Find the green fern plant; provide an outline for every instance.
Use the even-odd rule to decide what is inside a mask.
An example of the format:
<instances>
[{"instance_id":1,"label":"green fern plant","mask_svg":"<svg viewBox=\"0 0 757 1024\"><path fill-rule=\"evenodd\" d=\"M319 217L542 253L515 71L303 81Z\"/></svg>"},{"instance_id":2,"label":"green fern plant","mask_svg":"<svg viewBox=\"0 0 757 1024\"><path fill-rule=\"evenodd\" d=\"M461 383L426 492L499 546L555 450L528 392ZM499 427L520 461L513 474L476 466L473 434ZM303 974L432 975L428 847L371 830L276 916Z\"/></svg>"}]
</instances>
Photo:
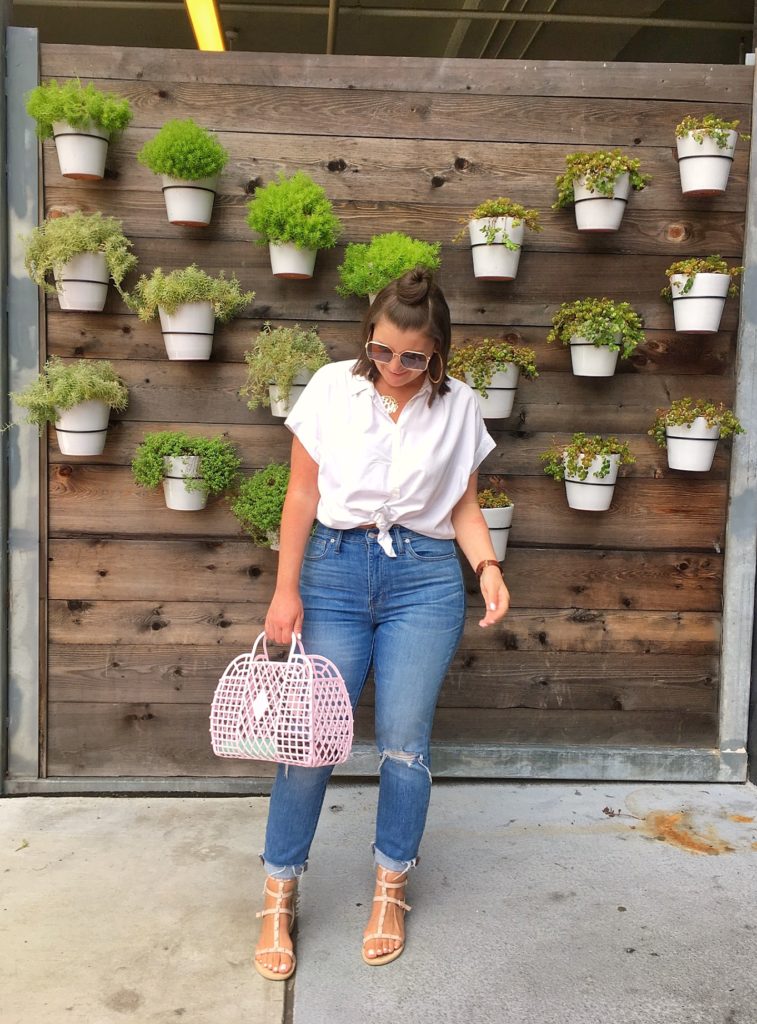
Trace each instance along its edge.
<instances>
[{"instance_id":1,"label":"green fern plant","mask_svg":"<svg viewBox=\"0 0 757 1024\"><path fill-rule=\"evenodd\" d=\"M508 370L509 364L515 364L526 379L535 379L538 375L534 350L523 346L514 346L509 341L485 339L481 342L476 344L471 343L453 348L448 361L447 372L453 377L460 380L466 380L466 374L470 375L471 385L485 399L494 374Z\"/></svg>"},{"instance_id":2,"label":"green fern plant","mask_svg":"<svg viewBox=\"0 0 757 1024\"><path fill-rule=\"evenodd\" d=\"M117 289L123 295L121 285L127 273L137 265L137 257L129 251L133 243L123 235L121 222L115 218L105 217L99 212L89 215L77 211L67 215L49 218L25 239L25 267L32 280L50 294L56 294L54 282L49 280L74 257L83 253L103 253L110 274Z\"/></svg>"},{"instance_id":3,"label":"green fern plant","mask_svg":"<svg viewBox=\"0 0 757 1024\"><path fill-rule=\"evenodd\" d=\"M640 160L625 156L618 148L611 151L583 152L576 152L566 156L566 171L556 178L557 199L552 206L553 210L565 207L575 202L574 187L576 180L583 179L586 188L590 191L606 197L612 197L615 182L623 173L628 173L631 187L635 190L643 190L652 178L640 172Z\"/></svg>"},{"instance_id":4,"label":"green fern plant","mask_svg":"<svg viewBox=\"0 0 757 1024\"><path fill-rule=\"evenodd\" d=\"M209 496L221 493L235 484L241 462L233 445L223 437L194 437L182 432L160 431L147 434L136 450L131 466L134 479L139 486L152 490L160 485L166 473L165 459L198 456L200 460L198 478L185 477L186 490L201 490Z\"/></svg>"},{"instance_id":5,"label":"green fern plant","mask_svg":"<svg viewBox=\"0 0 757 1024\"><path fill-rule=\"evenodd\" d=\"M90 83L84 87L78 78L60 84L54 79L33 89L27 96L26 111L36 122L37 135L43 140L53 137L53 123L64 122L77 129L83 129L92 123L113 137L124 130L130 122L133 116L129 101L117 95L103 92Z\"/></svg>"},{"instance_id":6,"label":"green fern plant","mask_svg":"<svg viewBox=\"0 0 757 1024\"><path fill-rule=\"evenodd\" d=\"M280 528L283 507L290 476L290 468L288 464L272 463L244 480L240 485L238 494L231 504L231 511L257 546L271 547L272 535L277 535Z\"/></svg>"},{"instance_id":7,"label":"green fern plant","mask_svg":"<svg viewBox=\"0 0 757 1024\"><path fill-rule=\"evenodd\" d=\"M645 341L642 319L627 302L615 302L609 299L587 298L561 304L552 320L552 328L546 337L548 342L560 342L568 347L573 336L581 336L596 347L606 346L610 351L619 351L621 358L629 358L638 346Z\"/></svg>"},{"instance_id":8,"label":"green fern plant","mask_svg":"<svg viewBox=\"0 0 757 1024\"><path fill-rule=\"evenodd\" d=\"M254 242L262 246L269 243L290 243L301 249L326 249L334 247L342 231L342 224L333 212L332 205L324 190L303 171L298 171L288 178L281 171L275 180L263 187L258 188L248 204L247 224L260 236Z\"/></svg>"},{"instance_id":9,"label":"green fern plant","mask_svg":"<svg viewBox=\"0 0 757 1024\"><path fill-rule=\"evenodd\" d=\"M185 303L210 302L217 320L223 324L238 315L254 298L255 292L241 292L240 284L234 275L227 281L222 270L215 279L194 265L165 274L161 268L156 268L150 276L141 276L134 288L126 297L127 305L138 314L139 319L146 322L156 318L160 307L171 316L178 308Z\"/></svg>"},{"instance_id":10,"label":"green fern plant","mask_svg":"<svg viewBox=\"0 0 757 1024\"><path fill-rule=\"evenodd\" d=\"M388 284L416 266L421 266L433 272L437 271L441 264L440 252L441 242L430 243L415 239L401 232L392 232L374 236L369 243L351 243L347 245L343 262L338 268L340 281L336 289L339 294L346 297L351 294L362 296L379 292Z\"/></svg>"},{"instance_id":11,"label":"green fern plant","mask_svg":"<svg viewBox=\"0 0 757 1024\"><path fill-rule=\"evenodd\" d=\"M195 123L192 118L168 120L154 137L143 145L137 154L137 160L154 173L185 181L194 181L215 176L221 172L229 158L229 154L213 133Z\"/></svg>"},{"instance_id":12,"label":"green fern plant","mask_svg":"<svg viewBox=\"0 0 757 1024\"><path fill-rule=\"evenodd\" d=\"M112 409L119 412L125 410L128 404L128 391L124 383L116 374L110 362L84 359L73 362L65 362L55 355L48 360L37 378L20 392L10 394L12 398L19 407L27 410L26 422L36 425L41 432L46 424L55 423L60 413L69 410L83 402L90 401L104 402Z\"/></svg>"},{"instance_id":13,"label":"green fern plant","mask_svg":"<svg viewBox=\"0 0 757 1024\"><path fill-rule=\"evenodd\" d=\"M280 401L287 403L294 378L303 371L314 372L329 361L329 357L315 327L309 330L301 329L299 325L283 327L273 327L270 322L266 322L259 334L252 349L245 354L247 366L247 379L239 394L248 398L248 408L254 409L261 405L270 407L269 384L278 387Z\"/></svg>"}]
</instances>

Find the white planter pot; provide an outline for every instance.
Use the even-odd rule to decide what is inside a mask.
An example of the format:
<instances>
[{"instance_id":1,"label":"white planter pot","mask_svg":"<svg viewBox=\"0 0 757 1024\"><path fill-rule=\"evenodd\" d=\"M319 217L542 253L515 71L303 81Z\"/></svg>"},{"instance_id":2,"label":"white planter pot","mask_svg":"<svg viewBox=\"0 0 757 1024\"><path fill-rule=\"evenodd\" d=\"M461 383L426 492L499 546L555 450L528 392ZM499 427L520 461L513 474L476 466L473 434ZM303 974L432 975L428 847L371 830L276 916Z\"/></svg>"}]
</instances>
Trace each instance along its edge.
<instances>
[{"instance_id":1,"label":"white planter pot","mask_svg":"<svg viewBox=\"0 0 757 1024\"><path fill-rule=\"evenodd\" d=\"M514 402L515 393L517 389L520 371L516 365L511 363L507 371L499 371L494 373L491 381L487 388L487 397L483 397L478 391L475 392L483 418L494 419L506 418L511 414ZM466 373L466 382L472 387L472 377Z\"/></svg>"},{"instance_id":2,"label":"white planter pot","mask_svg":"<svg viewBox=\"0 0 757 1024\"><path fill-rule=\"evenodd\" d=\"M267 532L267 538L269 542L270 549L276 551L280 550L280 530L272 530Z\"/></svg>"},{"instance_id":3,"label":"white planter pot","mask_svg":"<svg viewBox=\"0 0 757 1024\"><path fill-rule=\"evenodd\" d=\"M368 297L369 305L371 305L374 303L378 293L374 292L370 292L372 293L368 293Z\"/></svg>"},{"instance_id":4,"label":"white planter pot","mask_svg":"<svg viewBox=\"0 0 757 1024\"><path fill-rule=\"evenodd\" d=\"M680 333L703 334L716 333L719 328L722 313L730 284L729 274L705 273L697 273L690 291L683 293L688 276L681 274L671 275L670 283L673 306L675 330Z\"/></svg>"},{"instance_id":5,"label":"white planter pot","mask_svg":"<svg viewBox=\"0 0 757 1024\"><path fill-rule=\"evenodd\" d=\"M219 176L215 175L193 181L187 181L173 178L167 175L162 175L162 188L168 219L171 224L192 227L204 227L210 223Z\"/></svg>"},{"instance_id":6,"label":"white planter pot","mask_svg":"<svg viewBox=\"0 0 757 1024\"><path fill-rule=\"evenodd\" d=\"M279 243L269 242L269 250L272 272L273 276L290 279L309 279L313 276L317 250L313 249L300 249L291 243Z\"/></svg>"},{"instance_id":7,"label":"white planter pot","mask_svg":"<svg viewBox=\"0 0 757 1024\"><path fill-rule=\"evenodd\" d=\"M605 377L614 375L620 351L613 351L604 345L596 346L585 338L581 336L573 336L570 340L570 350L573 374L578 376L599 377Z\"/></svg>"},{"instance_id":8,"label":"white planter pot","mask_svg":"<svg viewBox=\"0 0 757 1024\"><path fill-rule=\"evenodd\" d=\"M279 388L275 385L269 385L270 410L272 415L279 417L286 417L294 406L312 375L309 371L302 371L295 376L293 383L290 389L287 401L282 401L279 397Z\"/></svg>"},{"instance_id":9,"label":"white planter pot","mask_svg":"<svg viewBox=\"0 0 757 1024\"><path fill-rule=\"evenodd\" d=\"M516 278L524 233L524 223L514 225L513 217L504 217L474 219L469 222L469 230L474 271L474 275L477 279L510 281ZM504 243L505 238L516 244L518 249L512 250L506 247ZM490 236L489 227L494 229L494 239L491 243L486 240Z\"/></svg>"},{"instance_id":10,"label":"white planter pot","mask_svg":"<svg viewBox=\"0 0 757 1024\"><path fill-rule=\"evenodd\" d=\"M599 192L587 190L581 178L574 182L575 210L576 225L579 231L609 232L617 230L620 226L630 191L630 179L628 173L624 173L615 181L612 198L604 196Z\"/></svg>"},{"instance_id":11,"label":"white planter pot","mask_svg":"<svg viewBox=\"0 0 757 1024\"><path fill-rule=\"evenodd\" d=\"M696 141L691 132L685 137L676 139L678 163L682 192L686 195L715 195L725 193L738 135L734 129L728 132L728 141L725 147L720 148L713 138L706 137L700 142Z\"/></svg>"},{"instance_id":12,"label":"white planter pot","mask_svg":"<svg viewBox=\"0 0 757 1024\"><path fill-rule=\"evenodd\" d=\"M105 446L110 412L110 407L103 401L85 401L65 411L59 411L55 424L58 444L61 454L73 456L89 456L102 454Z\"/></svg>"},{"instance_id":13,"label":"white planter pot","mask_svg":"<svg viewBox=\"0 0 757 1024\"><path fill-rule=\"evenodd\" d=\"M169 314L159 307L159 314L164 342L169 360L208 360L211 354L215 322L215 316L212 305L209 301L182 304L173 314Z\"/></svg>"},{"instance_id":14,"label":"white planter pot","mask_svg":"<svg viewBox=\"0 0 757 1024\"><path fill-rule=\"evenodd\" d=\"M104 309L109 281L109 273L104 253L83 253L76 256L55 273L55 278L61 310L100 312Z\"/></svg>"},{"instance_id":15,"label":"white planter pot","mask_svg":"<svg viewBox=\"0 0 757 1024\"><path fill-rule=\"evenodd\" d=\"M689 425L679 425L666 427L667 458L669 468L679 470L706 472L711 469L720 433L719 426L708 427L705 417L698 417Z\"/></svg>"},{"instance_id":16,"label":"white planter pot","mask_svg":"<svg viewBox=\"0 0 757 1024\"><path fill-rule=\"evenodd\" d=\"M489 529L490 536L497 560L504 561L513 516L514 506L501 508L481 509L482 513Z\"/></svg>"},{"instance_id":17,"label":"white planter pot","mask_svg":"<svg viewBox=\"0 0 757 1024\"><path fill-rule=\"evenodd\" d=\"M593 460L589 468L589 472L585 481L573 476L566 475L565 480L567 502L570 507L577 510L596 511L605 511L609 509L611 504L619 467L620 455L609 455L610 465L609 473L603 479L596 475L601 468L603 460L601 456Z\"/></svg>"},{"instance_id":18,"label":"white planter pot","mask_svg":"<svg viewBox=\"0 0 757 1024\"><path fill-rule=\"evenodd\" d=\"M60 167L61 175L69 178L85 180L101 180L104 176L109 133L91 122L83 128L76 128L65 122L54 122L52 128Z\"/></svg>"},{"instance_id":19,"label":"white planter pot","mask_svg":"<svg viewBox=\"0 0 757 1024\"><path fill-rule=\"evenodd\" d=\"M169 457L164 458L165 473L163 481L164 494L166 505L169 509L185 511L197 511L203 509L207 503L207 494L202 490L187 490L185 483L185 478L199 479L199 466L200 460L198 456L187 456L175 458Z\"/></svg>"}]
</instances>

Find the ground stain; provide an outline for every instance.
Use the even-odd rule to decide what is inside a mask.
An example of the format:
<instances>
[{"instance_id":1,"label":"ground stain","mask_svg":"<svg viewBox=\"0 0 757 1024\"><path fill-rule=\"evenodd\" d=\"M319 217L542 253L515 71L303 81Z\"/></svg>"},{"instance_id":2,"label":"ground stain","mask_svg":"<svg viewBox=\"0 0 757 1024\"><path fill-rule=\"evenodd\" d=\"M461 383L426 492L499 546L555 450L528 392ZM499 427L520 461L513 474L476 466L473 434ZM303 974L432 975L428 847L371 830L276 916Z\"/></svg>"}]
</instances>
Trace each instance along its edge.
<instances>
[{"instance_id":1,"label":"ground stain","mask_svg":"<svg viewBox=\"0 0 757 1024\"><path fill-rule=\"evenodd\" d=\"M108 996L105 1000L105 1005L115 1011L123 1013L133 1013L143 1004L143 997L138 991L130 989L122 988Z\"/></svg>"},{"instance_id":2,"label":"ground stain","mask_svg":"<svg viewBox=\"0 0 757 1024\"><path fill-rule=\"evenodd\" d=\"M708 825L699 831L694 827L690 812L685 810L673 811L658 810L649 812L643 821L643 830L654 838L659 839L688 852L712 855L735 852L735 848L717 835L713 825Z\"/></svg>"},{"instance_id":3,"label":"ground stain","mask_svg":"<svg viewBox=\"0 0 757 1024\"><path fill-rule=\"evenodd\" d=\"M740 823L750 823L754 821L754 817L736 814L732 814L728 816L729 820Z\"/></svg>"}]
</instances>

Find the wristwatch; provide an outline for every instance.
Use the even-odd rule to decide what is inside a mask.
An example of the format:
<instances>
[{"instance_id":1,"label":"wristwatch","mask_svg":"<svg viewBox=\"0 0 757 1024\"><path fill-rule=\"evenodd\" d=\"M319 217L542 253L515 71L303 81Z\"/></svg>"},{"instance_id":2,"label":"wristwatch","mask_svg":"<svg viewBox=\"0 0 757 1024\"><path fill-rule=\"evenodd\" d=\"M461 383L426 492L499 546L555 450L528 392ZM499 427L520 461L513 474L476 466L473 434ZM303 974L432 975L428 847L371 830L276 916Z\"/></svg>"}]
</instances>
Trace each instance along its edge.
<instances>
[{"instance_id":1,"label":"wristwatch","mask_svg":"<svg viewBox=\"0 0 757 1024\"><path fill-rule=\"evenodd\" d=\"M475 570L476 576L480 578L485 568L489 566L496 566L501 569L500 563L496 560L488 559L483 559L477 566Z\"/></svg>"}]
</instances>

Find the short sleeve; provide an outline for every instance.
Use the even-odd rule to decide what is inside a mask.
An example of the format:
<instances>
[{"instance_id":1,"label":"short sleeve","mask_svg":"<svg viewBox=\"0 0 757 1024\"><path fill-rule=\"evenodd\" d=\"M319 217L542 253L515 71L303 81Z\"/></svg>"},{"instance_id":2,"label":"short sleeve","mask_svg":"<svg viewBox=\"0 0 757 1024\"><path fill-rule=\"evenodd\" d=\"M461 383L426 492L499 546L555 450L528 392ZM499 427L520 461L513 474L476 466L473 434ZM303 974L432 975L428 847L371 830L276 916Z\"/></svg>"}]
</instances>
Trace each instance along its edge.
<instances>
[{"instance_id":1,"label":"short sleeve","mask_svg":"<svg viewBox=\"0 0 757 1024\"><path fill-rule=\"evenodd\" d=\"M309 381L284 422L286 427L296 436L308 453L316 462L320 463L321 448L320 417L324 409L328 407L328 379L322 371L327 367L322 367Z\"/></svg>"},{"instance_id":2,"label":"short sleeve","mask_svg":"<svg viewBox=\"0 0 757 1024\"><path fill-rule=\"evenodd\" d=\"M485 423L477 401L475 401L474 408L474 419L473 423L474 435L474 448L473 465L471 466L469 475L476 471L488 454L496 448L496 443L486 429Z\"/></svg>"}]
</instances>

